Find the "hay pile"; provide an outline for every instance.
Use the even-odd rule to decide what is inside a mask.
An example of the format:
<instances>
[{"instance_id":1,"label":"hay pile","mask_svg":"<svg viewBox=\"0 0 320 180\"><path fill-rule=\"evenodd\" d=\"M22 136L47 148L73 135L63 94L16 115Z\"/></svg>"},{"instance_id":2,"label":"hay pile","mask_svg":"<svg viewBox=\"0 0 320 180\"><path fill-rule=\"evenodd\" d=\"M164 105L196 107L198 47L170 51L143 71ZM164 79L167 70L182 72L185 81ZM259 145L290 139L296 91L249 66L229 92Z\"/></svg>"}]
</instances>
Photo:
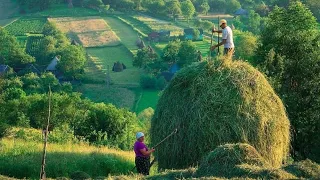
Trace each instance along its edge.
<instances>
[{"instance_id":1,"label":"hay pile","mask_svg":"<svg viewBox=\"0 0 320 180\"><path fill-rule=\"evenodd\" d=\"M297 178L293 175L280 169L275 169L269 166L262 157L256 150L255 148L247 144L241 143L236 144L228 144L217 147L216 149L208 154L200 165L197 171L197 177L208 176L220 177L229 178L246 178L279 179L293 179Z\"/></svg>"},{"instance_id":2,"label":"hay pile","mask_svg":"<svg viewBox=\"0 0 320 180\"><path fill-rule=\"evenodd\" d=\"M304 178L313 179L320 179L320 165L308 159L307 160L296 162L283 168L284 170L292 174L293 174L300 179Z\"/></svg>"},{"instance_id":3,"label":"hay pile","mask_svg":"<svg viewBox=\"0 0 320 180\"><path fill-rule=\"evenodd\" d=\"M164 92L158 103L156 111L152 121L151 134L151 139L153 144L157 143L174 129L178 128L178 134L171 138L156 149L159 164L159 168L182 168L197 165L202 158L221 144L232 143L247 143L253 146L269 164L275 167L279 167L288 154L290 138L289 132L290 124L285 112L284 106L267 81L261 73L247 63L238 61L234 62L218 60L212 62L207 62L197 63L181 70L176 75Z\"/></svg>"}]
</instances>

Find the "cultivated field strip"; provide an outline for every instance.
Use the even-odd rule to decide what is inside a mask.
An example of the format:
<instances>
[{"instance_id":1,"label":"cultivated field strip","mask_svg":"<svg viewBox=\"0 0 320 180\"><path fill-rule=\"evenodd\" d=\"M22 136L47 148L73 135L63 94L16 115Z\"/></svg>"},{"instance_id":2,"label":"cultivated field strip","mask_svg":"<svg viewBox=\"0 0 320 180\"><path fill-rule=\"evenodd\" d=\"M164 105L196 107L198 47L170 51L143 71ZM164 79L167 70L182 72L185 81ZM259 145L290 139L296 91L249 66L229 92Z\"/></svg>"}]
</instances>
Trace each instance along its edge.
<instances>
[{"instance_id":1,"label":"cultivated field strip","mask_svg":"<svg viewBox=\"0 0 320 180\"><path fill-rule=\"evenodd\" d=\"M79 41L84 47L95 47L112 46L116 46L120 44L120 41L116 34L112 31L109 25L102 19L98 17L83 17L79 18L67 17L63 17L61 18L49 18L49 22L54 22L61 31L65 33L69 34L69 37L73 36L72 38ZM73 37L75 33L76 37Z\"/></svg>"}]
</instances>

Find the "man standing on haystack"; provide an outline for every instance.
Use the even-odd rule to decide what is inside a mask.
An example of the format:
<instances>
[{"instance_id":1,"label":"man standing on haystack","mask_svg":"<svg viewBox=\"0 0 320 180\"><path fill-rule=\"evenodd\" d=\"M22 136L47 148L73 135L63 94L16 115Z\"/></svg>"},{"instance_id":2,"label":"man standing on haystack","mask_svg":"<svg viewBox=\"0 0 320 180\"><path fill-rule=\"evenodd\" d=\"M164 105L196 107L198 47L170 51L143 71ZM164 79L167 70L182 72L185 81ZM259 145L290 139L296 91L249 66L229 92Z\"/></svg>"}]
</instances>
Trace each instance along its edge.
<instances>
[{"instance_id":1,"label":"man standing on haystack","mask_svg":"<svg viewBox=\"0 0 320 180\"><path fill-rule=\"evenodd\" d=\"M220 20L220 24L218 25L223 29L221 30L217 30L213 29L212 32L218 32L218 36L220 32L221 34L222 32L222 42L221 42L218 44L211 47L211 51L212 51L216 48L222 45L224 45L224 55L232 56L234 52L234 48L233 35L232 29L228 26L227 25L227 21L225 19L221 19L223 20Z\"/></svg>"}]
</instances>

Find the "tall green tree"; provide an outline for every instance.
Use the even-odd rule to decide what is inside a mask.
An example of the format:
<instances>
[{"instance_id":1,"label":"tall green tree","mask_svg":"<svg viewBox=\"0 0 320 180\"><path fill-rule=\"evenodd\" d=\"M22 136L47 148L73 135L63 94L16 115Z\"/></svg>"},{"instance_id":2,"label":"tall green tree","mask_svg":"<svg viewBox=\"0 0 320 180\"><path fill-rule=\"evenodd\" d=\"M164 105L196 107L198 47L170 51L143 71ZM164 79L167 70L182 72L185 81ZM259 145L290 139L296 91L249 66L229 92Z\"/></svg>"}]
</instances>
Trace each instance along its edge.
<instances>
[{"instance_id":1,"label":"tall green tree","mask_svg":"<svg viewBox=\"0 0 320 180\"><path fill-rule=\"evenodd\" d=\"M253 10L250 10L249 14L248 23L248 30L253 33L255 34L259 34L260 32L260 27L261 19L260 15Z\"/></svg>"},{"instance_id":2,"label":"tall green tree","mask_svg":"<svg viewBox=\"0 0 320 180\"><path fill-rule=\"evenodd\" d=\"M181 5L179 1L180 0L170 0L172 1L167 1L166 6L166 11L170 14L171 14L174 19L175 21L178 15L179 16L181 13Z\"/></svg>"},{"instance_id":3,"label":"tall green tree","mask_svg":"<svg viewBox=\"0 0 320 180\"><path fill-rule=\"evenodd\" d=\"M163 53L162 58L165 62L167 62L171 64L177 62L178 60L178 55L181 44L181 42L179 41L172 41L170 42L169 42L167 46L163 49Z\"/></svg>"},{"instance_id":4,"label":"tall green tree","mask_svg":"<svg viewBox=\"0 0 320 180\"><path fill-rule=\"evenodd\" d=\"M232 14L238 9L242 6L241 5L239 1L237 0L226 0L226 12Z\"/></svg>"},{"instance_id":5,"label":"tall green tree","mask_svg":"<svg viewBox=\"0 0 320 180\"><path fill-rule=\"evenodd\" d=\"M189 23L190 18L192 17L195 12L195 8L193 4L190 0L187 0L181 3L181 8L182 14Z\"/></svg>"},{"instance_id":6,"label":"tall green tree","mask_svg":"<svg viewBox=\"0 0 320 180\"><path fill-rule=\"evenodd\" d=\"M160 14L165 14L166 8L166 4L164 0L153 0L145 2L145 5L148 9L148 11L153 13Z\"/></svg>"},{"instance_id":7,"label":"tall green tree","mask_svg":"<svg viewBox=\"0 0 320 180\"><path fill-rule=\"evenodd\" d=\"M258 37L252 33L250 32L248 32L234 31L235 36L234 41L235 42L235 46L237 49L235 54L239 60L240 59L247 60L247 61L252 62L254 58L255 54L259 44L258 43Z\"/></svg>"},{"instance_id":8,"label":"tall green tree","mask_svg":"<svg viewBox=\"0 0 320 180\"><path fill-rule=\"evenodd\" d=\"M181 66L185 66L189 65L194 62L195 62L199 61L197 59L198 56L196 46L193 42L189 40L190 41L186 41L182 42L179 50L178 57L179 57L178 64Z\"/></svg>"},{"instance_id":9,"label":"tall green tree","mask_svg":"<svg viewBox=\"0 0 320 180\"><path fill-rule=\"evenodd\" d=\"M138 50L137 54L134 59L133 64L133 65L141 68L145 68L146 66L147 65L151 63L156 61L157 59L157 54L149 47L145 47L143 48Z\"/></svg>"},{"instance_id":10,"label":"tall green tree","mask_svg":"<svg viewBox=\"0 0 320 180\"><path fill-rule=\"evenodd\" d=\"M314 15L318 20L319 22L320 20L320 1L318 0L305 0L305 4L307 5Z\"/></svg>"},{"instance_id":11,"label":"tall green tree","mask_svg":"<svg viewBox=\"0 0 320 180\"><path fill-rule=\"evenodd\" d=\"M86 59L84 51L82 47L78 46L69 45L60 50L60 52L58 53L61 57L59 62L58 64L58 68L63 72L66 77L78 78L80 74L82 74Z\"/></svg>"},{"instance_id":12,"label":"tall green tree","mask_svg":"<svg viewBox=\"0 0 320 180\"><path fill-rule=\"evenodd\" d=\"M320 149L319 147L320 141L318 133L320 129L320 49L320 37L316 18L312 15L311 11L304 6L301 2L291 2L288 9L280 8L275 8L268 17L265 28L261 35L262 45L259 49L259 56L256 60L256 62L266 74L273 71L272 78L278 78L280 82L280 86L278 92L284 101L287 108L288 115L293 128L293 139L292 143L293 149L305 158L307 157L320 162ZM274 57L283 58L283 62L284 66L283 71L279 70L275 71L271 63L266 63L268 55L273 48L274 52Z\"/></svg>"},{"instance_id":13,"label":"tall green tree","mask_svg":"<svg viewBox=\"0 0 320 180\"><path fill-rule=\"evenodd\" d=\"M6 30L1 27L0 28L0 58L3 62L0 63L6 64L14 68L22 68L27 64L34 62L35 62L35 59L31 56L25 53L24 49L20 48L20 47L15 37L9 34Z\"/></svg>"},{"instance_id":14,"label":"tall green tree","mask_svg":"<svg viewBox=\"0 0 320 180\"><path fill-rule=\"evenodd\" d=\"M200 12L207 15L210 9L210 4L209 6L208 2L205 2L201 4L200 8Z\"/></svg>"}]
</instances>

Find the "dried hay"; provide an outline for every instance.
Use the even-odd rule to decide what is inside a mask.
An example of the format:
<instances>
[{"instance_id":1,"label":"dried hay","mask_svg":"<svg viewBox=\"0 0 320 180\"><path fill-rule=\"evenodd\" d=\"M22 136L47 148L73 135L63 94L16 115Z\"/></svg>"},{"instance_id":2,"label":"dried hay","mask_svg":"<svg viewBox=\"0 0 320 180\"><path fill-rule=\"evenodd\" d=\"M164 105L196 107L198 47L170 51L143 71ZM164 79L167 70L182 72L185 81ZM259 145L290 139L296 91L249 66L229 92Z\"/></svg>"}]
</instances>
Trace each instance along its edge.
<instances>
[{"instance_id":1,"label":"dried hay","mask_svg":"<svg viewBox=\"0 0 320 180\"><path fill-rule=\"evenodd\" d=\"M101 31L99 32L92 32L77 34L78 37L81 43L84 47L94 47L111 46L115 46L120 45L120 40L116 34L112 31Z\"/></svg>"},{"instance_id":2,"label":"dried hay","mask_svg":"<svg viewBox=\"0 0 320 180\"><path fill-rule=\"evenodd\" d=\"M48 18L48 19L50 22L54 22L61 31L65 33L71 32L80 33L98 31L103 31L110 30L110 28L106 22L98 17L92 17L84 18L78 19L80 18L62 17L64 18Z\"/></svg>"},{"instance_id":3,"label":"dried hay","mask_svg":"<svg viewBox=\"0 0 320 180\"><path fill-rule=\"evenodd\" d=\"M158 103L156 111L152 121L151 134L151 139L153 144L157 143L174 129L178 127L178 134L168 140L157 149L156 154L159 160L159 168L182 168L197 165L203 156L217 147L222 144L231 143L247 143L253 146L265 160L266 162L274 167L280 167L282 163L288 155L290 138L290 124L286 114L285 109L281 101L263 75L249 64L244 62L238 61L232 62L229 60L217 60L210 62L196 63L179 71L165 90Z\"/></svg>"},{"instance_id":4,"label":"dried hay","mask_svg":"<svg viewBox=\"0 0 320 180\"><path fill-rule=\"evenodd\" d=\"M296 162L283 168L283 169L299 178L303 178L316 179L320 179L320 165L307 159L307 160Z\"/></svg>"}]
</instances>

